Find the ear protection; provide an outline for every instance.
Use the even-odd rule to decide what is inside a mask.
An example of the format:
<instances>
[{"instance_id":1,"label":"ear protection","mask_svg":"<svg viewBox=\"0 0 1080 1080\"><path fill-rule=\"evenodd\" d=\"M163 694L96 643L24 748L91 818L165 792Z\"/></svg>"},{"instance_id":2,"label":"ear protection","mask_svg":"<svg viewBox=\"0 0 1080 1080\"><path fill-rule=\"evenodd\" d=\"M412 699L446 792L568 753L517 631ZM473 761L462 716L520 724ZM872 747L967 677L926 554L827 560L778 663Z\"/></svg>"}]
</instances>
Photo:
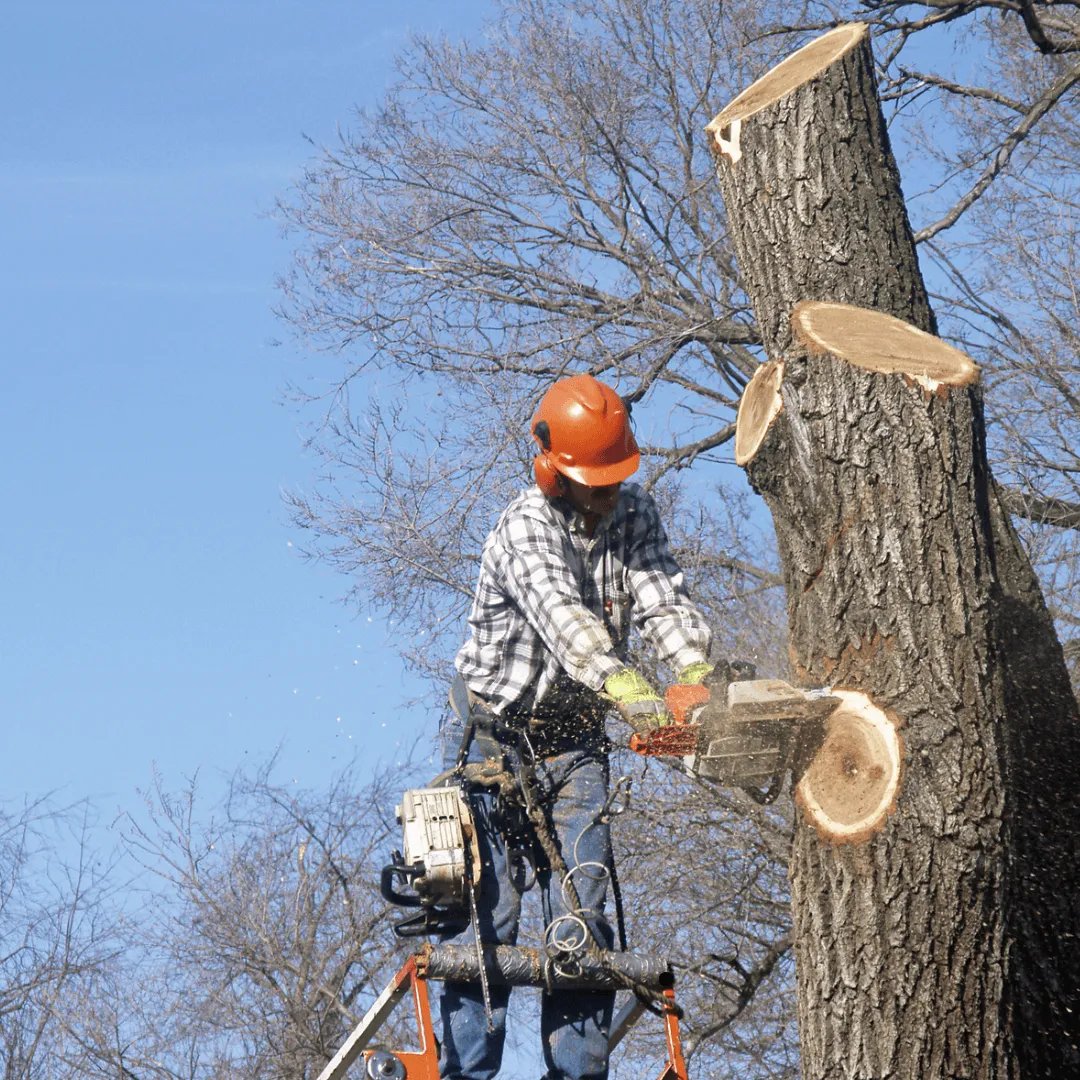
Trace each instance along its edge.
<instances>
[{"instance_id":1,"label":"ear protection","mask_svg":"<svg viewBox=\"0 0 1080 1080\"><path fill-rule=\"evenodd\" d=\"M552 464L546 454L539 454L534 458L533 469L535 480L542 493L549 498L557 498L565 494L568 488L565 478Z\"/></svg>"},{"instance_id":2,"label":"ear protection","mask_svg":"<svg viewBox=\"0 0 1080 1080\"><path fill-rule=\"evenodd\" d=\"M547 454L551 447L550 425L544 420L540 420L533 426L533 435L543 451L534 458L533 470L536 483L544 495L549 498L557 498L565 494L567 490L566 480L553 465Z\"/></svg>"}]
</instances>

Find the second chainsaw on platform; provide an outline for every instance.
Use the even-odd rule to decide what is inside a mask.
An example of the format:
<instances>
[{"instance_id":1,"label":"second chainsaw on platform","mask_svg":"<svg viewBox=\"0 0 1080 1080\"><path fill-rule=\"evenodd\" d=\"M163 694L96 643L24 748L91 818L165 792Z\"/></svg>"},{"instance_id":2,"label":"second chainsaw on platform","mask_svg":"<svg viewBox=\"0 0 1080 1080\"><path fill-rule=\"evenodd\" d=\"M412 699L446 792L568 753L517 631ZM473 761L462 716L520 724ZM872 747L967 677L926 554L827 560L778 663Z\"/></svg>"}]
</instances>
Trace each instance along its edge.
<instances>
[{"instance_id":1,"label":"second chainsaw on platform","mask_svg":"<svg viewBox=\"0 0 1080 1080\"><path fill-rule=\"evenodd\" d=\"M398 921L394 931L402 937L461 932L470 922L469 905L479 881L480 863L474 820L467 800L459 785L407 790L396 810L397 821L403 828L403 850L392 852L392 862L382 869L381 892L385 899L401 907L418 909L416 914ZM394 880L410 886L411 892L399 892Z\"/></svg>"}]
</instances>

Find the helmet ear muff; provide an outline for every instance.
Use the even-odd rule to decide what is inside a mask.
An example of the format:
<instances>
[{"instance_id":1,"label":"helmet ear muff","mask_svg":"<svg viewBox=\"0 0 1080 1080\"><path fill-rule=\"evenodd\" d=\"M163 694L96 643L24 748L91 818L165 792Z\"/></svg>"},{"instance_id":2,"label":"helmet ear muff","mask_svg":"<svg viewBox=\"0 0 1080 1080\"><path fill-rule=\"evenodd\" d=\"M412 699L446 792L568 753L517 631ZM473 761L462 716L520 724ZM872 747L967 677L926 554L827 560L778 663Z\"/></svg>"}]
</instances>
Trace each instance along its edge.
<instances>
[{"instance_id":1,"label":"helmet ear muff","mask_svg":"<svg viewBox=\"0 0 1080 1080\"><path fill-rule=\"evenodd\" d=\"M534 458L533 467L534 475L537 485L545 496L549 498L557 498L565 494L567 490L566 480L552 464L547 455L541 454Z\"/></svg>"}]
</instances>

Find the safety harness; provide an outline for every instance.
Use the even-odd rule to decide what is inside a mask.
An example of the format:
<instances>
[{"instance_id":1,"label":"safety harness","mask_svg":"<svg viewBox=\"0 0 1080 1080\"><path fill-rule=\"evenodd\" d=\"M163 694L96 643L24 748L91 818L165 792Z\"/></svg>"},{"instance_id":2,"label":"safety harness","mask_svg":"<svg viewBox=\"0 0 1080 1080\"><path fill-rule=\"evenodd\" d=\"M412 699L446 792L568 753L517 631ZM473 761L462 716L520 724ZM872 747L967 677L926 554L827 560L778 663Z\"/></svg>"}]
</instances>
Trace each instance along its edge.
<instances>
[{"instance_id":1,"label":"safety harness","mask_svg":"<svg viewBox=\"0 0 1080 1080\"><path fill-rule=\"evenodd\" d=\"M543 789L537 771L537 757L525 726L508 724L489 711L484 703L471 694L456 765L449 774L467 789L495 791L508 809L520 809L552 873L560 882L571 909L582 913L584 909L573 880L573 873L562 854L546 809L550 801ZM672 1003L661 991L637 982L605 962L605 947L587 918L581 918L586 935L577 950L612 972L615 982L633 992L649 1009L661 1013L672 1008ZM622 777L593 822L605 822L625 810L629 799L629 777ZM627 952L625 920L621 890L613 863L607 869L612 886L620 951ZM482 763L469 763L467 759L473 742L478 743L486 760ZM565 973L565 966L576 963L572 951L552 961Z\"/></svg>"}]
</instances>

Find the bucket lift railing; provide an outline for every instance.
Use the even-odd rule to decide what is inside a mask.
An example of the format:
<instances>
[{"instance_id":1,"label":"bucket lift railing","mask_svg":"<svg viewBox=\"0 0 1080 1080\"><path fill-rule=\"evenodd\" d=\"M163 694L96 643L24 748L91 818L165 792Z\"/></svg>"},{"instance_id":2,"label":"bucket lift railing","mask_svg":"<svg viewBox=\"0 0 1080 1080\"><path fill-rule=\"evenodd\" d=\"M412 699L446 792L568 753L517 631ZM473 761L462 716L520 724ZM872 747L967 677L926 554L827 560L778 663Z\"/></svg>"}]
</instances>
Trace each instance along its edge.
<instances>
[{"instance_id":1,"label":"bucket lift railing","mask_svg":"<svg viewBox=\"0 0 1080 1080\"><path fill-rule=\"evenodd\" d=\"M477 957L471 946L427 945L405 962L322 1072L317 1080L343 1080L351 1066L364 1056L363 1075L369 1080L438 1080L438 1053L431 1018L427 979L471 980ZM510 946L484 946L485 965L491 982L514 986L563 987L610 989L618 985L602 966L568 975L552 971L539 950ZM663 1011L668 1056L659 1080L688 1080L681 1047L672 976L667 962L627 953L606 953L604 959L660 993L671 1006ZM397 1006L407 995L411 995L416 1019L419 1049L412 1052L368 1048ZM614 1018L609 1037L609 1050L615 1050L646 1011L646 1005L633 996Z\"/></svg>"}]
</instances>

